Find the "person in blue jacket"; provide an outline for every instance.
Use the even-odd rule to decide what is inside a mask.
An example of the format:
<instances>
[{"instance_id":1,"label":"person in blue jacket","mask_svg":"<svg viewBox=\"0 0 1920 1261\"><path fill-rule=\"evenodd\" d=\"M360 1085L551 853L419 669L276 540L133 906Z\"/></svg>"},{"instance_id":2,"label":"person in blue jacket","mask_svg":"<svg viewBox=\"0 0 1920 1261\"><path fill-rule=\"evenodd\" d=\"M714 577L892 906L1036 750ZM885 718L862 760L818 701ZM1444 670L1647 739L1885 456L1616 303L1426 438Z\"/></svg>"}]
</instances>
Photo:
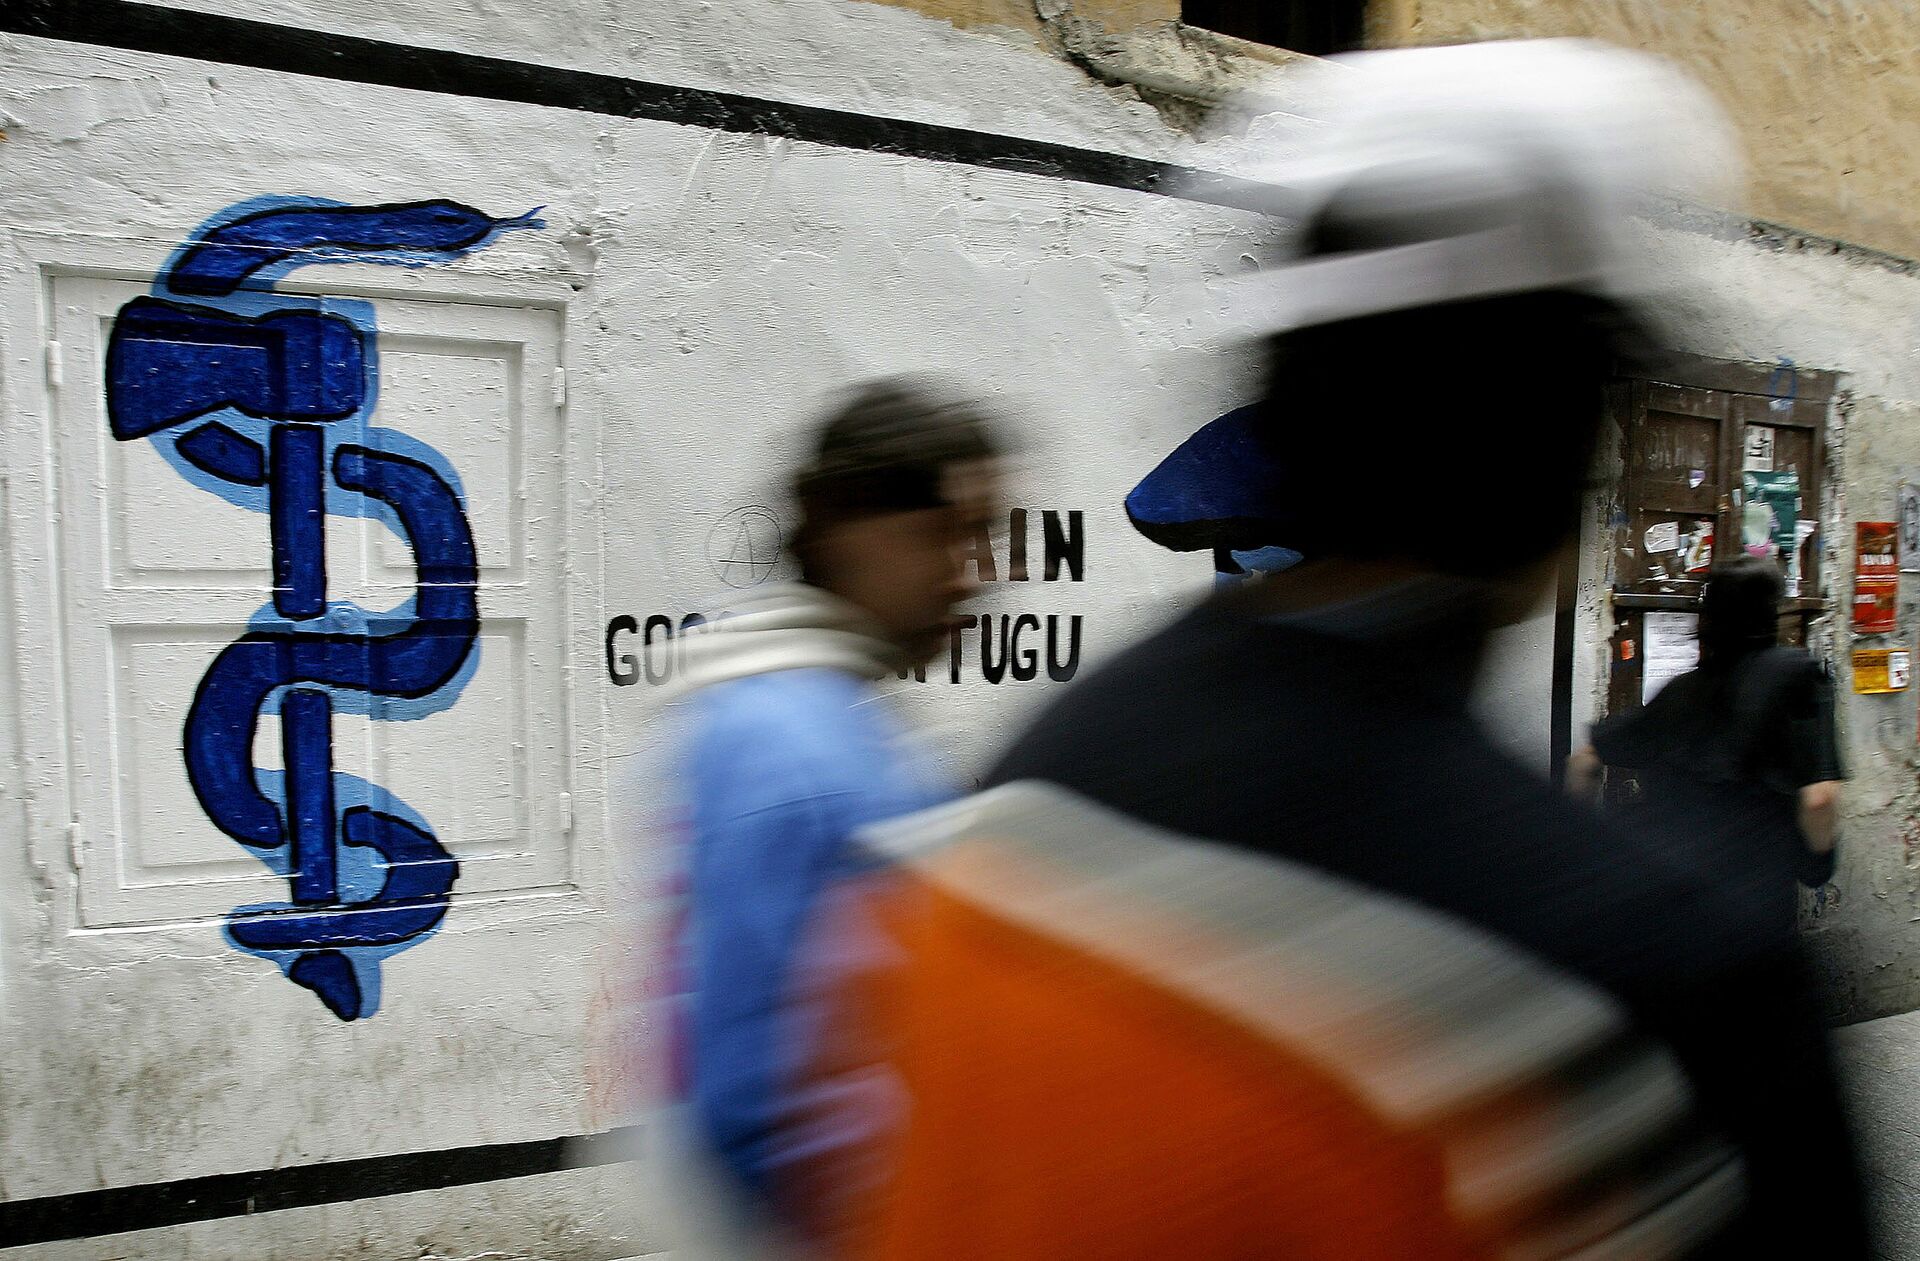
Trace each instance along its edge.
<instances>
[{"instance_id":1,"label":"person in blue jacket","mask_svg":"<svg viewBox=\"0 0 1920 1261\"><path fill-rule=\"evenodd\" d=\"M681 962L688 985L680 1049L695 1138L748 1193L749 1202L766 1203L783 1171L837 1138L803 1131L806 1106L792 1084L801 1060L816 1053L821 1014L810 1011L796 967L811 917L839 880L860 866L852 834L867 825L938 804L951 791L922 765L878 681L928 660L947 644L955 607L973 591L964 561L995 503L997 448L986 418L972 407L899 381L864 387L819 429L808 461L792 480L800 520L790 545L801 579L763 589L734 606L686 645L684 682L689 688L684 789L691 833Z\"/></svg>"}]
</instances>

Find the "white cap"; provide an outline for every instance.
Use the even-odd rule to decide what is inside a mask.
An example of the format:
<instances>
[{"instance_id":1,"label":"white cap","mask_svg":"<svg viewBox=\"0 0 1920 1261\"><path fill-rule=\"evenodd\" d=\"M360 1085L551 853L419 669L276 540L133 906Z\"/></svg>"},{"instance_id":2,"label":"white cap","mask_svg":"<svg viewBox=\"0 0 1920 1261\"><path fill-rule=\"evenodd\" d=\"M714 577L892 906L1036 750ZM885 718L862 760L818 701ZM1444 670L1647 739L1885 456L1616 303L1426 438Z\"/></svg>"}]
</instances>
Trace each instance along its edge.
<instances>
[{"instance_id":1,"label":"white cap","mask_svg":"<svg viewBox=\"0 0 1920 1261\"><path fill-rule=\"evenodd\" d=\"M1361 216L1404 244L1300 258L1225 283L1233 322L1271 332L1444 302L1547 289L1572 289L1633 303L1655 293L1660 279L1638 265L1625 222L1650 193L1722 205L1738 190L1740 166L1731 128L1705 89L1663 59L1587 41L1541 40L1360 53L1337 59L1304 88L1323 124L1296 155L1255 158L1235 174L1274 187L1290 213L1310 222L1337 198L1342 217Z\"/></svg>"}]
</instances>

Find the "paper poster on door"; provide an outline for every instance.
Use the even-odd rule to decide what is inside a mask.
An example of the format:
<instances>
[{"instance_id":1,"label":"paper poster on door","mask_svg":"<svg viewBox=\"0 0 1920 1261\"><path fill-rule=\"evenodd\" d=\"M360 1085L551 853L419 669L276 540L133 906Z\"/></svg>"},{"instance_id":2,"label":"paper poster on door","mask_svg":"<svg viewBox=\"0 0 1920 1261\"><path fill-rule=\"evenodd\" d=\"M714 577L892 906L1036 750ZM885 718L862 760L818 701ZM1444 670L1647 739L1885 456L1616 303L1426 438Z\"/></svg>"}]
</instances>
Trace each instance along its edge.
<instances>
[{"instance_id":1,"label":"paper poster on door","mask_svg":"<svg viewBox=\"0 0 1920 1261\"><path fill-rule=\"evenodd\" d=\"M1671 680L1698 666L1699 650L1696 635L1697 617L1693 613L1650 611L1644 615L1642 638L1642 704L1649 702Z\"/></svg>"},{"instance_id":2,"label":"paper poster on door","mask_svg":"<svg viewBox=\"0 0 1920 1261\"><path fill-rule=\"evenodd\" d=\"M1705 518L1695 523L1695 529L1682 540L1682 567L1688 575L1704 575L1711 569L1715 536L1713 518Z\"/></svg>"},{"instance_id":3,"label":"paper poster on door","mask_svg":"<svg viewBox=\"0 0 1920 1261\"><path fill-rule=\"evenodd\" d=\"M1800 483L1797 471L1782 472L1744 472L1742 476L1743 504L1741 522L1743 550L1750 555L1780 558L1784 561L1793 555L1797 546L1796 524L1799 518Z\"/></svg>"}]
</instances>

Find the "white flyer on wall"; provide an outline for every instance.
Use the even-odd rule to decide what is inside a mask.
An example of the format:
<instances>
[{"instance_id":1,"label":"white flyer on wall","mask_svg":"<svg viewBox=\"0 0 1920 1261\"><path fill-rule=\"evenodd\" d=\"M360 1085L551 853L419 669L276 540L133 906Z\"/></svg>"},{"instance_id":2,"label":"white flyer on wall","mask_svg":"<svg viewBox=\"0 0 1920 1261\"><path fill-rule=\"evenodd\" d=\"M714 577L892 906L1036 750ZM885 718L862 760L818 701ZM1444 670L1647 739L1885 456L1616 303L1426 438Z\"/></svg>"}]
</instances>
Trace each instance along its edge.
<instances>
[{"instance_id":1,"label":"white flyer on wall","mask_svg":"<svg viewBox=\"0 0 1920 1261\"><path fill-rule=\"evenodd\" d=\"M1642 669L1641 702L1646 704L1672 679L1695 668L1698 663L1698 645L1695 635L1697 616L1691 613L1650 611L1645 613L1642 636Z\"/></svg>"},{"instance_id":2,"label":"white flyer on wall","mask_svg":"<svg viewBox=\"0 0 1920 1261\"><path fill-rule=\"evenodd\" d=\"M1679 524L1676 520L1657 523L1647 529L1644 536L1644 549L1650 555L1676 551L1680 546L1680 537Z\"/></svg>"}]
</instances>

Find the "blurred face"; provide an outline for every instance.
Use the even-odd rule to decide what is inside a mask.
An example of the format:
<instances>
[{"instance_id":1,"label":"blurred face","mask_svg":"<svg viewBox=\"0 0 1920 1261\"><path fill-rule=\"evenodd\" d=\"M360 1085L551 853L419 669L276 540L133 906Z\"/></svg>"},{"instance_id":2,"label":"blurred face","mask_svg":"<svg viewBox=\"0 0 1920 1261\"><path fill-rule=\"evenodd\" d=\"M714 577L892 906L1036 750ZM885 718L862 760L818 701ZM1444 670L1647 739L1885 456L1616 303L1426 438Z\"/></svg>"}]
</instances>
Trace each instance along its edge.
<instances>
[{"instance_id":1,"label":"blurred face","mask_svg":"<svg viewBox=\"0 0 1920 1261\"><path fill-rule=\"evenodd\" d=\"M992 460L949 465L943 476L944 506L868 516L834 525L822 533L818 545L825 584L833 593L865 609L916 663L927 661L946 643L955 608L976 589L975 569L965 563L975 539L982 536L997 507L998 471Z\"/></svg>"}]
</instances>

